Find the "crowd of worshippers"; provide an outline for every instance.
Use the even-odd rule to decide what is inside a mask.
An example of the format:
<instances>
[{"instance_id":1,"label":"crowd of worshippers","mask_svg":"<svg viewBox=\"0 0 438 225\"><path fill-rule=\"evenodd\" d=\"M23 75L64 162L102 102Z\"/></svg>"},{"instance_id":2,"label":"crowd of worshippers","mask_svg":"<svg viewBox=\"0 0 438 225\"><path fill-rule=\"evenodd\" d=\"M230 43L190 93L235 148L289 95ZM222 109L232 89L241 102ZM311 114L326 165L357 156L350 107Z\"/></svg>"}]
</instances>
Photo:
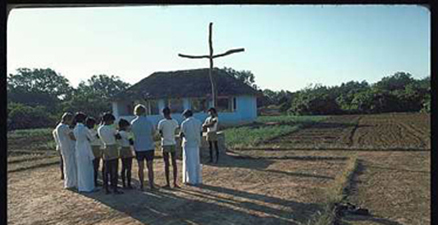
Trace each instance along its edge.
<instances>
[{"instance_id":1,"label":"crowd of worshippers","mask_svg":"<svg viewBox=\"0 0 438 225\"><path fill-rule=\"evenodd\" d=\"M106 193L123 194L117 184L119 171L121 174L123 189L134 189L131 182L132 164L133 158L136 158L138 165L138 177L140 182L139 189L144 191L144 180L145 160L148 173L148 178L150 189L155 190L153 166L155 151L154 135L158 133L161 138L161 149L164 162L165 175L167 184L163 188L171 188L169 178L169 157L173 168L173 187L180 188L177 181L178 175L176 157L176 133L179 127L179 136L182 140L182 182L187 185L198 185L202 183L201 167L199 150L203 131L206 131L206 138L209 144L210 156L210 163L214 161L213 146L215 150L216 159L214 163L218 163L219 155L217 140L218 116L214 107L208 110L209 116L204 123L193 117L192 111L186 109L183 113L184 121L179 125L177 121L171 117L171 111L169 107L165 107L162 111L164 118L160 120L156 128L146 116L146 107L140 104L134 107L135 118L130 122L122 118L115 124L116 118L110 113L104 113L101 117L99 122L83 113L79 112L74 115L68 112L64 113L61 121L53 131L57 151L60 153L61 165L61 177L64 181L64 189L76 189L80 192L91 192L98 191L100 185L98 181L99 168L102 160L102 188ZM121 172L119 168L119 160L121 164Z\"/></svg>"}]
</instances>

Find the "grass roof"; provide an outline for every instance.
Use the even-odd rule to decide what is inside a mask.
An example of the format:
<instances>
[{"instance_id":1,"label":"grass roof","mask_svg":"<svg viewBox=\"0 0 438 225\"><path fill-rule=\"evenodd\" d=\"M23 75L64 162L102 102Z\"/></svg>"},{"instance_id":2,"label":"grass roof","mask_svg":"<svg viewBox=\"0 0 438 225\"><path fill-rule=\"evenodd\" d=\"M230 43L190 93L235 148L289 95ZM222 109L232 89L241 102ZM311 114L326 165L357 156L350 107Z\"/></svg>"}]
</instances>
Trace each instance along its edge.
<instances>
[{"instance_id":1,"label":"grass roof","mask_svg":"<svg viewBox=\"0 0 438 225\"><path fill-rule=\"evenodd\" d=\"M184 70L164 72L156 72L136 83L125 91L116 96L116 100L120 100L138 98L150 99L169 98L198 97L204 97L211 96L211 85L209 77L209 69L207 68L200 69ZM255 95L259 95L261 93L233 76L222 69L214 68L212 74L214 80L215 78L218 96Z\"/></svg>"}]
</instances>

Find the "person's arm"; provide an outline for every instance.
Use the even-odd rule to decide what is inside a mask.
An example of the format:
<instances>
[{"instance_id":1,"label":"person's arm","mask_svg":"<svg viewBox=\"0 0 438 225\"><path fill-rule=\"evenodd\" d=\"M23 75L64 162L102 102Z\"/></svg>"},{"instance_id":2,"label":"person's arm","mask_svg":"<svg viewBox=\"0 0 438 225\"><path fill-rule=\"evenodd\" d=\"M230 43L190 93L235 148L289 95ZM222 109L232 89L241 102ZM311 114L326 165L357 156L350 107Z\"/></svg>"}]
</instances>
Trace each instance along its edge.
<instances>
[{"instance_id":1,"label":"person's arm","mask_svg":"<svg viewBox=\"0 0 438 225\"><path fill-rule=\"evenodd\" d=\"M184 133L185 127L183 123L181 126L179 137L182 139L184 137Z\"/></svg>"},{"instance_id":2,"label":"person's arm","mask_svg":"<svg viewBox=\"0 0 438 225\"><path fill-rule=\"evenodd\" d=\"M119 132L115 129L114 130L114 134L116 139L119 140L122 138Z\"/></svg>"},{"instance_id":3,"label":"person's arm","mask_svg":"<svg viewBox=\"0 0 438 225\"><path fill-rule=\"evenodd\" d=\"M54 138L56 146L56 151L59 151L60 147L60 144L58 138L56 134L56 129L52 131L52 134Z\"/></svg>"},{"instance_id":4,"label":"person's arm","mask_svg":"<svg viewBox=\"0 0 438 225\"><path fill-rule=\"evenodd\" d=\"M163 137L163 135L162 128L163 124L161 120L158 124L157 130L161 137Z\"/></svg>"},{"instance_id":5,"label":"person's arm","mask_svg":"<svg viewBox=\"0 0 438 225\"><path fill-rule=\"evenodd\" d=\"M92 141L96 140L96 135L93 135L93 133L90 129L85 128L86 130L86 134L87 138L89 141L90 142L94 142Z\"/></svg>"}]
</instances>

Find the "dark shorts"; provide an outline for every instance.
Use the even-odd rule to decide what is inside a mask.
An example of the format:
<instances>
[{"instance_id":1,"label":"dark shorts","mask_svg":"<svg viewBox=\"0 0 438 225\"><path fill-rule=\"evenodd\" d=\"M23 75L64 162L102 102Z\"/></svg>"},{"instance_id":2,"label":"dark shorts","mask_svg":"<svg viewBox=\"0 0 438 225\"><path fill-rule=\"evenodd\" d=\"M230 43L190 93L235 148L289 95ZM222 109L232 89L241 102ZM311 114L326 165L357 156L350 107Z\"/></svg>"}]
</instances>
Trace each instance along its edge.
<instances>
[{"instance_id":1,"label":"dark shorts","mask_svg":"<svg viewBox=\"0 0 438 225\"><path fill-rule=\"evenodd\" d=\"M150 150L146 151L138 151L134 152L136 153L136 158L138 161L142 161L146 159L146 161L152 161L154 158L155 150Z\"/></svg>"}]
</instances>

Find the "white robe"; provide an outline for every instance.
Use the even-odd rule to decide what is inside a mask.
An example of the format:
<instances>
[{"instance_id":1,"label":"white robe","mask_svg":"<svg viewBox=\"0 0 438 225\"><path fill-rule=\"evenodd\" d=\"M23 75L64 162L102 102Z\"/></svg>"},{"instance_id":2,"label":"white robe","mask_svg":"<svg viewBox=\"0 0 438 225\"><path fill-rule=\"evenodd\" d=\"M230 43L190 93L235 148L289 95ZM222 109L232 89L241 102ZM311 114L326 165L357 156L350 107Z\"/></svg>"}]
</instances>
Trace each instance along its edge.
<instances>
[{"instance_id":1,"label":"white robe","mask_svg":"<svg viewBox=\"0 0 438 225\"><path fill-rule=\"evenodd\" d=\"M95 187L94 182L94 172L93 161L94 157L90 143L94 138L87 128L81 123L78 123L74 129L74 135L76 139L75 149L76 149L75 155L76 155L78 183L78 191L83 192L89 192L93 191Z\"/></svg>"},{"instance_id":2,"label":"white robe","mask_svg":"<svg viewBox=\"0 0 438 225\"><path fill-rule=\"evenodd\" d=\"M183 177L183 183L196 184L202 184L202 170L200 162L199 148L202 128L202 122L192 117L190 117L181 123L181 131L184 135L182 146L183 148L183 163L182 167Z\"/></svg>"},{"instance_id":3,"label":"white robe","mask_svg":"<svg viewBox=\"0 0 438 225\"><path fill-rule=\"evenodd\" d=\"M74 143L74 141L70 139L69 135L72 131L70 129L67 124L59 123L56 128L54 132L56 137L57 143L58 141L60 151L63 158L64 183L64 188L73 188L77 187L77 171Z\"/></svg>"}]
</instances>

